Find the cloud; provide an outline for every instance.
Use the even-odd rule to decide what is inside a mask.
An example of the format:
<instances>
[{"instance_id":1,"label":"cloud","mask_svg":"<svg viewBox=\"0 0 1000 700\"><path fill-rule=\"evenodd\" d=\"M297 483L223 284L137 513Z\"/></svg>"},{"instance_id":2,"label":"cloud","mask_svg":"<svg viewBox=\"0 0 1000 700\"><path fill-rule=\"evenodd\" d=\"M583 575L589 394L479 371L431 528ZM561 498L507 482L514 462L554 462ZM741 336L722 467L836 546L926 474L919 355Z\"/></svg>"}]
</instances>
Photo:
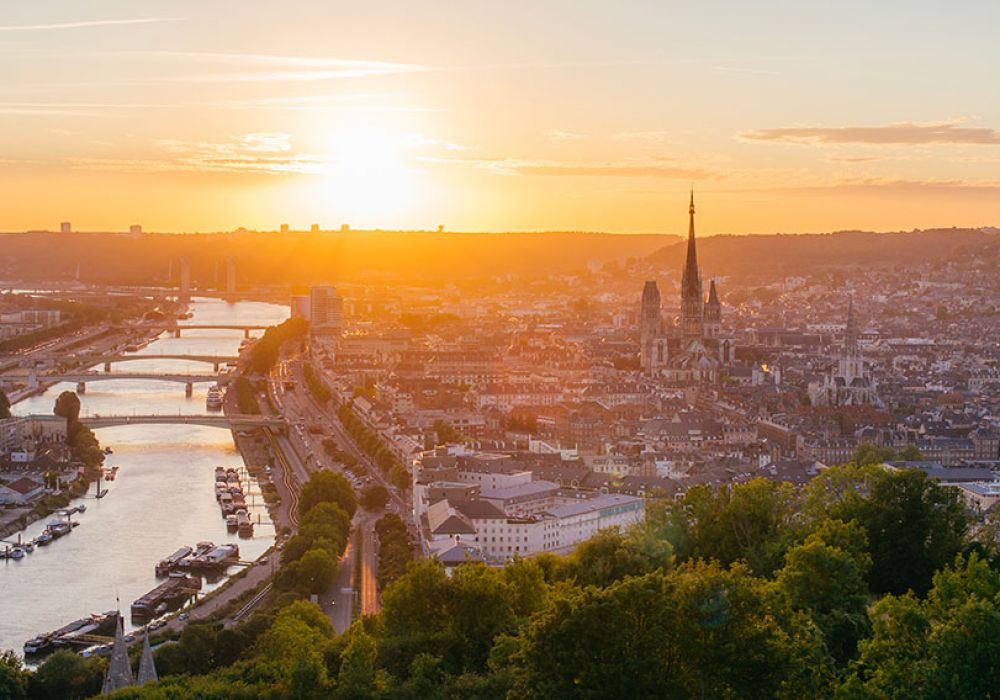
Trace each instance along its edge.
<instances>
[{"instance_id":1,"label":"cloud","mask_svg":"<svg viewBox=\"0 0 1000 700\"><path fill-rule=\"evenodd\" d=\"M286 111L322 111L333 110L353 112L400 112L434 112L445 111L440 108L393 104L380 104L379 100L396 98L399 94L389 93L360 93L356 94L321 95L233 100L206 104L206 106L238 110Z\"/></svg>"},{"instance_id":2,"label":"cloud","mask_svg":"<svg viewBox=\"0 0 1000 700\"><path fill-rule=\"evenodd\" d=\"M172 153L185 154L191 153L202 154L236 155L246 153L283 153L291 150L291 134L281 133L260 132L236 136L232 136L230 141L221 143L199 142L189 142L170 139L157 142L160 147Z\"/></svg>"},{"instance_id":3,"label":"cloud","mask_svg":"<svg viewBox=\"0 0 1000 700\"><path fill-rule=\"evenodd\" d=\"M805 144L861 144L886 145L965 144L1000 145L1000 132L988 128L960 126L966 119L934 123L920 124L906 122L872 127L795 127L764 129L741 134L741 138L753 141Z\"/></svg>"},{"instance_id":4,"label":"cloud","mask_svg":"<svg viewBox=\"0 0 1000 700\"><path fill-rule=\"evenodd\" d=\"M98 27L107 26L130 25L182 21L186 21L187 17L153 17L149 18L117 19L97 20L31 25L0 25L0 32L28 32Z\"/></svg>"},{"instance_id":5,"label":"cloud","mask_svg":"<svg viewBox=\"0 0 1000 700\"><path fill-rule=\"evenodd\" d=\"M117 52L117 55L142 56L217 65L246 67L246 71L202 72L166 78L170 81L211 83L226 82L267 82L278 81L293 82L316 81L417 72L428 70L425 66L413 64L325 57L195 52L147 51L131 52Z\"/></svg>"},{"instance_id":6,"label":"cloud","mask_svg":"<svg viewBox=\"0 0 1000 700\"><path fill-rule=\"evenodd\" d=\"M636 141L645 142L656 145L662 145L669 142L669 132L665 131L636 131L632 132L621 132L616 134L612 137L614 141L624 142L627 141Z\"/></svg>"},{"instance_id":7,"label":"cloud","mask_svg":"<svg viewBox=\"0 0 1000 700\"><path fill-rule=\"evenodd\" d=\"M552 130L547 133L546 136L549 141L557 142L582 140L590 138L588 134L558 130Z\"/></svg>"},{"instance_id":8,"label":"cloud","mask_svg":"<svg viewBox=\"0 0 1000 700\"><path fill-rule=\"evenodd\" d=\"M842 155L830 155L827 160L834 162L844 162L849 163L868 162L880 160L884 160L882 157L873 155L856 156Z\"/></svg>"},{"instance_id":9,"label":"cloud","mask_svg":"<svg viewBox=\"0 0 1000 700\"><path fill-rule=\"evenodd\" d=\"M32 115L43 116L48 115L101 116L106 109L140 109L145 108L168 109L175 108L179 105L161 104L94 103L89 102L45 103L16 102L18 103L0 103L0 114L17 115Z\"/></svg>"},{"instance_id":10,"label":"cloud","mask_svg":"<svg viewBox=\"0 0 1000 700\"><path fill-rule=\"evenodd\" d=\"M507 159L442 158L428 157L421 159L430 162L448 164L466 165L489 171L497 174L514 175L617 177L683 179L687 180L719 177L719 175L703 169L643 163L575 163L541 160Z\"/></svg>"},{"instance_id":11,"label":"cloud","mask_svg":"<svg viewBox=\"0 0 1000 700\"><path fill-rule=\"evenodd\" d=\"M936 193L949 194L965 193L970 194L988 194L995 197L1000 190L1000 181L984 180L971 181L958 179L946 180L913 180L882 178L860 178L856 179L846 179L823 185L797 186L770 188L764 191L792 194L805 194L812 195L853 193L860 194L932 194Z\"/></svg>"}]
</instances>

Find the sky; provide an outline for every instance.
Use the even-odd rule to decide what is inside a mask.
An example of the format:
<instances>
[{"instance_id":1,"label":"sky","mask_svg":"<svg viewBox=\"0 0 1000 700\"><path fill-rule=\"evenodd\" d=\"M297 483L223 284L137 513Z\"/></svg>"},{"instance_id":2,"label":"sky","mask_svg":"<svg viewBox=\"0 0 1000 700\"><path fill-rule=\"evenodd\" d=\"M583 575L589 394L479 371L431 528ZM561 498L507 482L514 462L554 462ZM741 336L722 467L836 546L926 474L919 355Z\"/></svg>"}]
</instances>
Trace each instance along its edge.
<instances>
[{"instance_id":1,"label":"sky","mask_svg":"<svg viewBox=\"0 0 1000 700\"><path fill-rule=\"evenodd\" d=\"M485 231L569 230L684 233L688 191L695 188L700 234L806 232L1000 225L1000 93L998 89L1000 4L993 2L873 2L564 0L455 1L223 0L48 0L0 4L0 230L54 229L67 220L78 230L123 230L133 223L155 231L275 230L279 225L365 228Z\"/></svg>"}]
</instances>

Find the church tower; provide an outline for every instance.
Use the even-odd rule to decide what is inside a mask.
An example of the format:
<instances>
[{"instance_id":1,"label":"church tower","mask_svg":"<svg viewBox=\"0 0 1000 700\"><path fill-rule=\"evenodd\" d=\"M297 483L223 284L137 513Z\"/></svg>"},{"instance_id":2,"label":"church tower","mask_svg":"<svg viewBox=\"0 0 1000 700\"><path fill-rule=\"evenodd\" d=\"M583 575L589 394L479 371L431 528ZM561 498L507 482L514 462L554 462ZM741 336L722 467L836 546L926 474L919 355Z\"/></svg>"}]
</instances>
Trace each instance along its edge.
<instances>
[{"instance_id":1,"label":"church tower","mask_svg":"<svg viewBox=\"0 0 1000 700\"><path fill-rule=\"evenodd\" d=\"M858 335L852 297L849 301L845 332L844 352L840 361L839 375L850 380L864 376L864 370L863 359L858 342Z\"/></svg>"},{"instance_id":2,"label":"church tower","mask_svg":"<svg viewBox=\"0 0 1000 700\"><path fill-rule=\"evenodd\" d=\"M719 300L714 279L710 282L710 289L708 301L704 308L704 336L707 338L718 338L721 334L721 304Z\"/></svg>"},{"instance_id":3,"label":"church tower","mask_svg":"<svg viewBox=\"0 0 1000 700\"><path fill-rule=\"evenodd\" d=\"M663 328L661 312L661 299L656 281L647 281L644 286L641 299L640 320L640 366L643 372L649 373L654 371L666 361L665 348L663 344Z\"/></svg>"},{"instance_id":4,"label":"church tower","mask_svg":"<svg viewBox=\"0 0 1000 700\"><path fill-rule=\"evenodd\" d=\"M683 271L681 285L681 328L685 337L694 338L702 337L704 314L703 306L704 302L703 290L697 260L694 217L695 209L692 190L689 209L689 228L686 263Z\"/></svg>"}]
</instances>

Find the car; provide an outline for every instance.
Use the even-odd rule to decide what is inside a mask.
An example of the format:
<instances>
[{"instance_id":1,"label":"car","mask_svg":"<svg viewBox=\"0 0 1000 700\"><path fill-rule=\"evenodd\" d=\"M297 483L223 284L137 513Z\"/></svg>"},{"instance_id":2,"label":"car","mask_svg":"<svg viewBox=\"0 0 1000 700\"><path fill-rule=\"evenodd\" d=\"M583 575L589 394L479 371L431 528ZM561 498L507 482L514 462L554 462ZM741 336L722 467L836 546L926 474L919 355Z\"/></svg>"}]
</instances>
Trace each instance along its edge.
<instances>
[{"instance_id":1,"label":"car","mask_svg":"<svg viewBox=\"0 0 1000 700\"><path fill-rule=\"evenodd\" d=\"M150 622L148 628L149 631L153 631L158 630L166 626L167 622L161 619Z\"/></svg>"},{"instance_id":2,"label":"car","mask_svg":"<svg viewBox=\"0 0 1000 700\"><path fill-rule=\"evenodd\" d=\"M183 612L178 616L178 620L183 621L185 621L189 619L189 613L185 612Z\"/></svg>"},{"instance_id":3,"label":"car","mask_svg":"<svg viewBox=\"0 0 1000 700\"><path fill-rule=\"evenodd\" d=\"M269 557L265 556L262 556L257 560L257 564L259 565L263 565L269 562Z\"/></svg>"},{"instance_id":4,"label":"car","mask_svg":"<svg viewBox=\"0 0 1000 700\"><path fill-rule=\"evenodd\" d=\"M124 641L128 643L134 642L136 638L134 634L129 634L124 637Z\"/></svg>"}]
</instances>

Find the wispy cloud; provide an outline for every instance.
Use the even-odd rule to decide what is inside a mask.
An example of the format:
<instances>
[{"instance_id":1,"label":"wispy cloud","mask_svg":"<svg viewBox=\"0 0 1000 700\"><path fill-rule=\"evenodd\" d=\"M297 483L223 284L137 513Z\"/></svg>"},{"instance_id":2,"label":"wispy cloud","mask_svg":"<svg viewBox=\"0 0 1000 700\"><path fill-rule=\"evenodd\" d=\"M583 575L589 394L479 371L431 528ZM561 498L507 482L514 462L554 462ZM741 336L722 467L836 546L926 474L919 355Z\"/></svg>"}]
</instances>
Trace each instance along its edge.
<instances>
[{"instance_id":1,"label":"wispy cloud","mask_svg":"<svg viewBox=\"0 0 1000 700\"><path fill-rule=\"evenodd\" d=\"M93 20L45 24L25 25L0 25L0 32L28 32L73 29L126 25L146 24L167 22L184 21L189 18L183 17L152 17L149 18L113 19Z\"/></svg>"},{"instance_id":2,"label":"wispy cloud","mask_svg":"<svg viewBox=\"0 0 1000 700\"><path fill-rule=\"evenodd\" d=\"M546 135L548 140L554 142L583 140L590 138L588 134L568 131L556 130L551 130Z\"/></svg>"},{"instance_id":3,"label":"wispy cloud","mask_svg":"<svg viewBox=\"0 0 1000 700\"><path fill-rule=\"evenodd\" d=\"M234 82L295 82L318 81L406 73L422 72L428 69L424 65L327 57L191 52L152 51L148 52L118 52L120 53L194 62L219 66L238 66L247 69L240 71L201 72L165 79L170 81L211 83Z\"/></svg>"},{"instance_id":4,"label":"wispy cloud","mask_svg":"<svg viewBox=\"0 0 1000 700\"><path fill-rule=\"evenodd\" d=\"M617 133L612 137L614 141L624 142L633 141L644 142L656 145L662 145L669 142L669 132L660 130L654 130L650 131L643 131L621 132Z\"/></svg>"},{"instance_id":5,"label":"wispy cloud","mask_svg":"<svg viewBox=\"0 0 1000 700\"><path fill-rule=\"evenodd\" d=\"M391 103L400 95L392 93L359 93L356 94L321 95L234 100L211 103L204 106L238 110L282 111L327 111L331 110L355 112L434 112L445 111L440 108Z\"/></svg>"},{"instance_id":6,"label":"wispy cloud","mask_svg":"<svg viewBox=\"0 0 1000 700\"><path fill-rule=\"evenodd\" d=\"M874 155L830 155L827 159L832 162L856 163L883 160L882 157Z\"/></svg>"},{"instance_id":7,"label":"wispy cloud","mask_svg":"<svg viewBox=\"0 0 1000 700\"><path fill-rule=\"evenodd\" d=\"M688 180L694 179L717 178L721 175L705 170L696 168L632 162L616 163L576 163L545 160L537 160L506 158L500 159L448 158L424 157L423 161L445 164L465 165L504 175L577 176L683 179Z\"/></svg>"},{"instance_id":8,"label":"wispy cloud","mask_svg":"<svg viewBox=\"0 0 1000 700\"><path fill-rule=\"evenodd\" d=\"M858 144L891 145L962 144L1000 145L1000 132L990 128L961 126L967 119L960 119L943 122L922 124L906 122L870 127L793 127L762 129L741 134L741 138L753 141L805 144Z\"/></svg>"},{"instance_id":9,"label":"wispy cloud","mask_svg":"<svg viewBox=\"0 0 1000 700\"><path fill-rule=\"evenodd\" d=\"M960 179L938 180L917 180L882 178L859 178L857 179L845 179L826 184L769 188L765 191L793 194L813 195L853 193L858 194L888 194L892 193L905 194L956 194L960 193L973 194L988 194L995 197L1000 190L1000 180L964 180Z\"/></svg>"}]
</instances>

